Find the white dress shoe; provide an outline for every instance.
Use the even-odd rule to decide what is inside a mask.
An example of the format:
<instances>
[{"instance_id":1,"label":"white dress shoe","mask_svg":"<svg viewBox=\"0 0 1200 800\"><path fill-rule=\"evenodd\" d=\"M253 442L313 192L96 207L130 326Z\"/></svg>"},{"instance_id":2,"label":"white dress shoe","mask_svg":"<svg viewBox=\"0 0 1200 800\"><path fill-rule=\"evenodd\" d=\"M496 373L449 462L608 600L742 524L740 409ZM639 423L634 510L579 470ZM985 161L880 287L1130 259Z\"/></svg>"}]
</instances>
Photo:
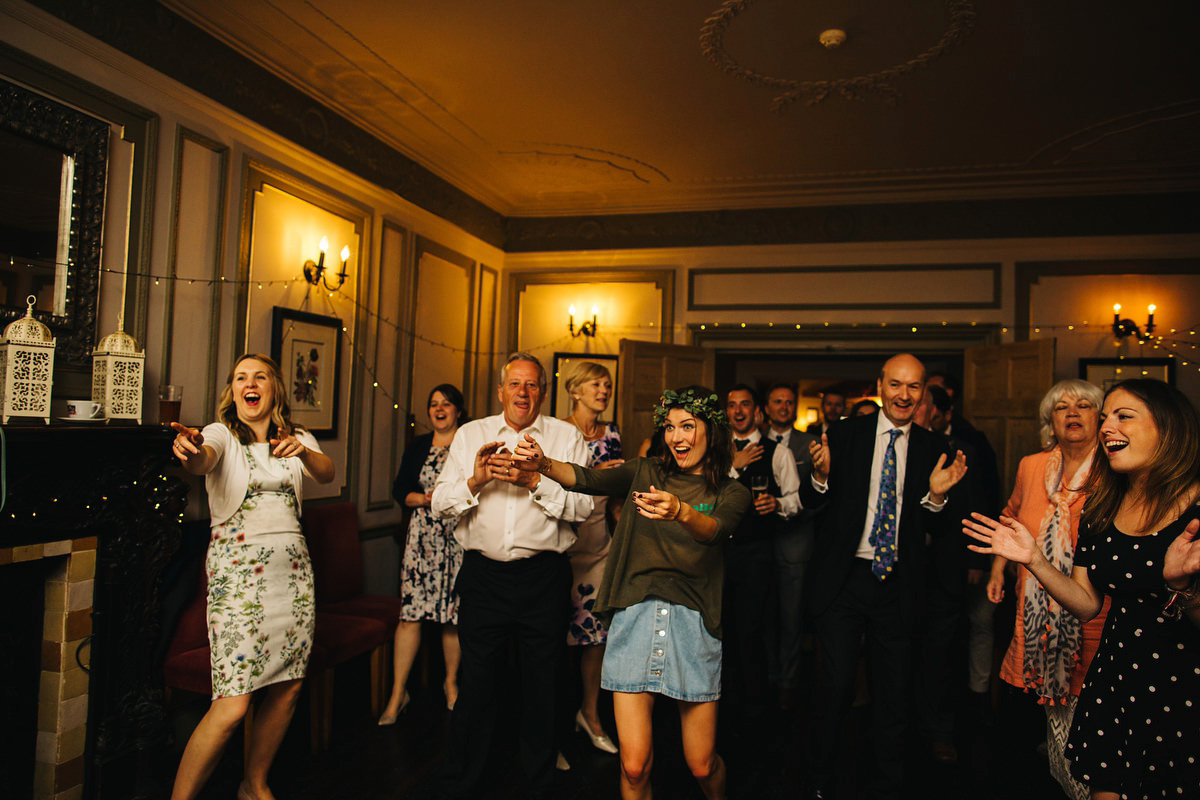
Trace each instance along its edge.
<instances>
[{"instance_id":1,"label":"white dress shoe","mask_svg":"<svg viewBox=\"0 0 1200 800\"><path fill-rule=\"evenodd\" d=\"M592 731L580 709L577 713L575 720L577 731L582 730L589 738L594 747L602 751L613 754L618 753L618 748L614 743L601 729L598 734Z\"/></svg>"}]
</instances>

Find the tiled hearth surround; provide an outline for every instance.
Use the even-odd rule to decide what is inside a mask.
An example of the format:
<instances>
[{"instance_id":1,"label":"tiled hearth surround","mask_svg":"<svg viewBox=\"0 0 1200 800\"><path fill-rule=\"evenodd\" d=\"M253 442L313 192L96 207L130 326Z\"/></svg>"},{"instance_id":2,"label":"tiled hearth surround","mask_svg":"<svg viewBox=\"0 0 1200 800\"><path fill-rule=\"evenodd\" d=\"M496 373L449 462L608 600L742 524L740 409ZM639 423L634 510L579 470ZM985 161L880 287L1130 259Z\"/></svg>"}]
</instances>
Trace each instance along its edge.
<instances>
[{"instance_id":1,"label":"tiled hearth surround","mask_svg":"<svg viewBox=\"0 0 1200 800\"><path fill-rule=\"evenodd\" d=\"M97 555L97 538L89 537L69 540L0 548L0 581L5 565L51 558L54 562L46 579L33 798L37 800L73 800L83 796L84 754L87 728L89 675L83 668L88 666L90 653L86 642L92 631L93 590Z\"/></svg>"}]
</instances>

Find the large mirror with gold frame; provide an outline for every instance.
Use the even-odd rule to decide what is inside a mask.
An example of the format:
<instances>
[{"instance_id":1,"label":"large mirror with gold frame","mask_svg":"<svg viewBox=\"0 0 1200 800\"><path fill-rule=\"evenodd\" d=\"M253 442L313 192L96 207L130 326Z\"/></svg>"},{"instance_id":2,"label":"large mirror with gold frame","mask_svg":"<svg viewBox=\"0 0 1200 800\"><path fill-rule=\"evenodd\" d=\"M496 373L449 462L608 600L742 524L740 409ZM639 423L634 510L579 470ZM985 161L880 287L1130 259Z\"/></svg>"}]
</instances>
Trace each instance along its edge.
<instances>
[{"instance_id":1,"label":"large mirror with gold frame","mask_svg":"<svg viewBox=\"0 0 1200 800\"><path fill-rule=\"evenodd\" d=\"M51 329L57 340L56 359L75 365L87 364L95 339L97 294L99 281L109 129L108 123L0 78L0 325L25 313L28 295L36 298L34 314Z\"/></svg>"}]
</instances>

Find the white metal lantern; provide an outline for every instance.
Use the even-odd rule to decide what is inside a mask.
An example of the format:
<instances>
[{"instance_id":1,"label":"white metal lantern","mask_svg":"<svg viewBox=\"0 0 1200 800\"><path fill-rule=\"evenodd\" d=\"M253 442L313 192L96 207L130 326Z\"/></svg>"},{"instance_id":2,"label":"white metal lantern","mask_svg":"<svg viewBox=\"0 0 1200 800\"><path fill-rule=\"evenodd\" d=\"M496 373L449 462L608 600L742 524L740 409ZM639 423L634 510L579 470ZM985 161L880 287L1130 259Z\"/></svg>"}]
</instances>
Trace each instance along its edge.
<instances>
[{"instance_id":1,"label":"white metal lantern","mask_svg":"<svg viewBox=\"0 0 1200 800\"><path fill-rule=\"evenodd\" d=\"M135 339L123 331L123 320L119 320L117 331L105 337L93 352L92 401L102 404L107 419L135 419L140 425L142 416L142 396L145 353L138 350Z\"/></svg>"},{"instance_id":2,"label":"white metal lantern","mask_svg":"<svg viewBox=\"0 0 1200 800\"><path fill-rule=\"evenodd\" d=\"M37 298L31 294L27 299L28 308L26 314L8 325L0 339L0 397L4 406L0 420L6 424L11 417L27 417L42 418L44 422L49 423L54 357L56 342L49 329L31 315Z\"/></svg>"}]
</instances>

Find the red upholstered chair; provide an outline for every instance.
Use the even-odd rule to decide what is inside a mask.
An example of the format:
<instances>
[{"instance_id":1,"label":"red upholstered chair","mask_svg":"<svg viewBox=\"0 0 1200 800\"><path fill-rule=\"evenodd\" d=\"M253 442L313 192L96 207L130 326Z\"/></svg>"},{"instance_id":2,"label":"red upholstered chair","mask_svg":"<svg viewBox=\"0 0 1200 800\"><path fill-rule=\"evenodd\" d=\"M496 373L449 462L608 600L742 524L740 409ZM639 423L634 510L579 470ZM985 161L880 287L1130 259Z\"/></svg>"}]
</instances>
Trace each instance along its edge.
<instances>
[{"instance_id":1,"label":"red upholstered chair","mask_svg":"<svg viewBox=\"0 0 1200 800\"><path fill-rule=\"evenodd\" d=\"M358 648L373 637L377 639L370 660L372 715L379 715L390 684L389 665L390 647L402 605L398 597L364 594L363 564L356 507L352 502L306 506L301 518L314 568L318 617L316 641L328 647L332 656L344 655L340 661L366 651Z\"/></svg>"},{"instance_id":2,"label":"red upholstered chair","mask_svg":"<svg viewBox=\"0 0 1200 800\"><path fill-rule=\"evenodd\" d=\"M310 696L310 747L315 754L329 745L332 718L332 702L333 670L336 665L361 654L374 653L390 640L391 634L385 624L376 620L317 612L316 635L309 662L307 682ZM181 615L163 661L166 687L211 696L211 674L206 607L207 578L201 563L200 575L193 595ZM245 741L249 741L253 720L253 703L244 722Z\"/></svg>"}]
</instances>

